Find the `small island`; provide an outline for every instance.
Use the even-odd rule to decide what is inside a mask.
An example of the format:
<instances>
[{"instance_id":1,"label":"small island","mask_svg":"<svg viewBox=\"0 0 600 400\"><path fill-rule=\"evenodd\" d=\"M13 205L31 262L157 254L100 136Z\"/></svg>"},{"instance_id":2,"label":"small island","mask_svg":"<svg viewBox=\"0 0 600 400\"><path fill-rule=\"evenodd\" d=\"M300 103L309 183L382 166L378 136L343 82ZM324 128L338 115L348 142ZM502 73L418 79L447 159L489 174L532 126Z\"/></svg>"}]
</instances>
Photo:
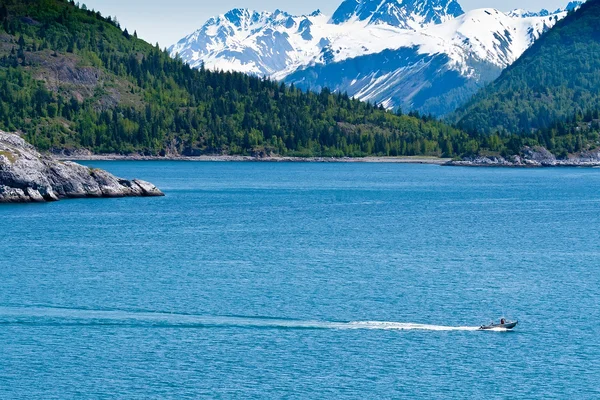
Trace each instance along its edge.
<instances>
[{"instance_id":1,"label":"small island","mask_svg":"<svg viewBox=\"0 0 600 400\"><path fill-rule=\"evenodd\" d=\"M73 162L56 160L50 156L41 154L17 134L0 131L0 203L20 203L57 201L61 199L72 198L99 198L165 196L154 184L140 180L127 180L116 177L103 170L90 168Z\"/></svg>"}]
</instances>

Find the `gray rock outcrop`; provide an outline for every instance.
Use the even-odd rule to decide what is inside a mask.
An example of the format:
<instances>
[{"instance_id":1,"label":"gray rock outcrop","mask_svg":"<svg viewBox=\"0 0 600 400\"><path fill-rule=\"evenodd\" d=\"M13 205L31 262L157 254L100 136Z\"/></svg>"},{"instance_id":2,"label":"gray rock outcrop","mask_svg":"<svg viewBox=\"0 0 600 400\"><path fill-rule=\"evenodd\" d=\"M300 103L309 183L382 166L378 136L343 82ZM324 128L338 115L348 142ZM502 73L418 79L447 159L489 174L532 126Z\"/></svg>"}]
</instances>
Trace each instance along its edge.
<instances>
[{"instance_id":1,"label":"gray rock outcrop","mask_svg":"<svg viewBox=\"0 0 600 400\"><path fill-rule=\"evenodd\" d=\"M15 203L56 201L66 198L96 198L100 197L161 196L165 195L151 183L139 180L127 180L116 177L104 170L94 169L72 162L60 162L50 156L41 154L33 147L16 134L7 133L0 131L0 203Z\"/></svg>"},{"instance_id":2,"label":"gray rock outcrop","mask_svg":"<svg viewBox=\"0 0 600 400\"><path fill-rule=\"evenodd\" d=\"M542 147L524 147L520 156L516 155L506 158L499 156L478 156L457 161L452 161L446 164L454 166L480 166L503 167L596 167L600 166L600 149L584 151L578 154L571 155L567 158L559 159L549 151Z\"/></svg>"}]
</instances>

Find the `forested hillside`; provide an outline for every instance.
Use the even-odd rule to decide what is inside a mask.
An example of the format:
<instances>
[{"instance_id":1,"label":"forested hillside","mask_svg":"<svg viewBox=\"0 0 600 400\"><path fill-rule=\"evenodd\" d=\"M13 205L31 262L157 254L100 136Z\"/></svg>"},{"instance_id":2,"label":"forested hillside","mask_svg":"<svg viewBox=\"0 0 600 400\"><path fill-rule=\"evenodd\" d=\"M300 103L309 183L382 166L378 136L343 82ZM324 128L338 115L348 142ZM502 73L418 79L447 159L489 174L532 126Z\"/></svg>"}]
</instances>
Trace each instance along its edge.
<instances>
[{"instance_id":1,"label":"forested hillside","mask_svg":"<svg viewBox=\"0 0 600 400\"><path fill-rule=\"evenodd\" d=\"M473 100L456 112L460 127L470 132L491 133L495 132L528 135L539 129L546 129L562 121L566 121L578 113L583 114L590 110L600 109L600 0L590 0L577 11L571 13L537 41L523 56L503 73L499 79L475 96Z\"/></svg>"},{"instance_id":2,"label":"forested hillside","mask_svg":"<svg viewBox=\"0 0 600 400\"><path fill-rule=\"evenodd\" d=\"M479 146L463 132L435 120L391 113L376 106L325 90L319 94L306 92L271 81L241 74L192 69L180 61L171 59L167 53L137 38L136 32L123 31L116 20L65 0L0 0L0 129L25 131L29 141L41 149L87 148L95 152L196 155L210 153L246 154L269 153L306 156L421 155L456 155L477 150Z\"/></svg>"}]
</instances>

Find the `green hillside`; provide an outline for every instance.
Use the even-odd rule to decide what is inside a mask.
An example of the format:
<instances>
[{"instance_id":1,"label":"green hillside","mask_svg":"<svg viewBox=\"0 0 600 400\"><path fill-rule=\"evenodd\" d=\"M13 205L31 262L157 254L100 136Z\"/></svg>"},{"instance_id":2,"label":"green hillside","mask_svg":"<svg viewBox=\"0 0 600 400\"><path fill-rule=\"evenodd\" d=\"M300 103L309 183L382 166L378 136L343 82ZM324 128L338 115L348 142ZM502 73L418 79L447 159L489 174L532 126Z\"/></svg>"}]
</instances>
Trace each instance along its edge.
<instances>
[{"instance_id":1,"label":"green hillside","mask_svg":"<svg viewBox=\"0 0 600 400\"><path fill-rule=\"evenodd\" d=\"M329 92L309 93L271 81L242 74L193 70L179 61L170 59L166 52L137 38L135 32L122 31L117 21L63 0L0 0L0 130L24 130L29 141L42 150L84 148L100 153L186 154L191 155L222 153L231 154L274 154L307 156L422 155L441 155L452 156L476 150L478 146L463 132L433 119L389 113L378 107Z\"/></svg>"},{"instance_id":2,"label":"green hillside","mask_svg":"<svg viewBox=\"0 0 600 400\"><path fill-rule=\"evenodd\" d=\"M578 113L584 114L590 110L600 109L600 0L590 0L577 11L571 13L551 30L544 35L493 83L476 95L468 104L457 111L458 126L468 131L487 134L495 132L528 135L540 128L549 128L555 123L568 120Z\"/></svg>"}]
</instances>

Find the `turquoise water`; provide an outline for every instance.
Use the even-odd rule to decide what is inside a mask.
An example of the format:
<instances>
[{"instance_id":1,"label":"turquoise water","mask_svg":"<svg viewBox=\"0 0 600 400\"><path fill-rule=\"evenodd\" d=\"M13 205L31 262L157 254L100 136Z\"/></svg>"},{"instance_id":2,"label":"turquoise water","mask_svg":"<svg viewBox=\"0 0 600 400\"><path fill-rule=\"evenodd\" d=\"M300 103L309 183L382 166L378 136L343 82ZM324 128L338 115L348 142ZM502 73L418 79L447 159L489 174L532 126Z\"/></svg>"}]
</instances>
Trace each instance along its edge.
<instances>
[{"instance_id":1,"label":"turquoise water","mask_svg":"<svg viewBox=\"0 0 600 400\"><path fill-rule=\"evenodd\" d=\"M155 183L168 194L165 198L72 200L52 204L0 206L0 398L195 398L200 397L383 398L530 397L587 398L600 396L600 169L478 169L386 164L301 164L145 162L90 162L123 177L138 177ZM480 332L476 327L504 314L521 322L515 332Z\"/></svg>"}]
</instances>

